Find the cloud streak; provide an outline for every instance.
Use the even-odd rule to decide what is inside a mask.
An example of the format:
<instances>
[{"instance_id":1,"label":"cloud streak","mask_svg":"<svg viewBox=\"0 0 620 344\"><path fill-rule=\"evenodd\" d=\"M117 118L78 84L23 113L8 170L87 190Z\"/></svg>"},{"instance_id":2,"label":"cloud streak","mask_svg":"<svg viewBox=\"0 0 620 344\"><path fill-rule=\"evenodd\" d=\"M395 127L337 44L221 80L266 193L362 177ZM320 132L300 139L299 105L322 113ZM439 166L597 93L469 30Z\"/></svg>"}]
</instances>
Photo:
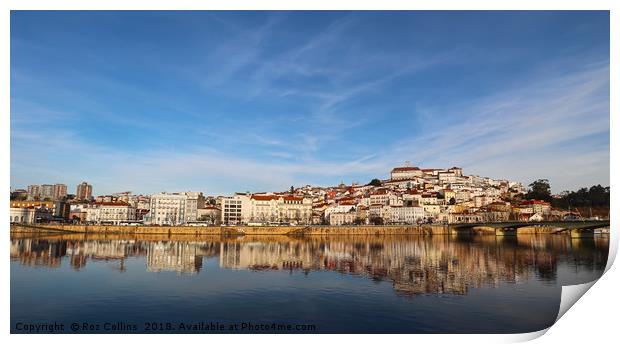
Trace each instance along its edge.
<instances>
[{"instance_id":1,"label":"cloud streak","mask_svg":"<svg viewBox=\"0 0 620 344\"><path fill-rule=\"evenodd\" d=\"M38 153L44 156L53 156L55 151L67 152L76 146L90 147L87 152L70 156L88 169L83 171L93 182L108 188L144 188L145 192L154 192L165 186L187 189L200 187L220 193L246 190L281 190L292 184L298 185L317 180L349 180L353 175L385 177L390 168L407 158L428 166L447 167L451 164L462 165L468 171L500 178L506 177L527 182L539 177L547 177L556 182L554 192L569 188L583 178L604 182L609 179L609 152L604 139L609 133L608 103L609 71L607 66L587 69L574 75L560 77L553 80L533 81L520 89L511 90L495 96L479 100L468 108L459 108L463 120L434 127L430 125L421 135L400 141L371 155L339 161L328 161L320 158L288 162L290 154L273 154L285 161L277 162L235 157L215 149L197 147L185 152L171 150L155 151L139 155L124 154L83 142L67 132L64 137L43 137L35 132L13 132L13 142L19 149L21 141L36 142L38 147L45 147ZM591 136L603 137L602 149L565 148L570 142ZM266 139L256 134L251 134L249 140L271 146L287 146L283 142ZM313 152L316 143L309 139L303 143ZM226 185L235 185L235 188L219 188L213 181ZM34 156L27 156L28 160L39 160Z\"/></svg>"}]
</instances>

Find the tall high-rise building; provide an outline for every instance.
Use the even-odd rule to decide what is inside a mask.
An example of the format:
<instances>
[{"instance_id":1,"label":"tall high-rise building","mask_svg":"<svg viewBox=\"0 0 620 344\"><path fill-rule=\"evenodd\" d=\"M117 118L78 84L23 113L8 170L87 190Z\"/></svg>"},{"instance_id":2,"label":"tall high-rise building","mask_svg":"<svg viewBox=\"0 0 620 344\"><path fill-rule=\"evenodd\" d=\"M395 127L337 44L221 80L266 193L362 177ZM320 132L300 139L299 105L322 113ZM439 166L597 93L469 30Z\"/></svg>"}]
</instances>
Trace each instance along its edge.
<instances>
[{"instance_id":1,"label":"tall high-rise building","mask_svg":"<svg viewBox=\"0 0 620 344\"><path fill-rule=\"evenodd\" d=\"M76 195L76 199L79 200L87 200L91 198L92 196L92 185L89 184L85 182L81 183L77 185Z\"/></svg>"},{"instance_id":2,"label":"tall high-rise building","mask_svg":"<svg viewBox=\"0 0 620 344\"><path fill-rule=\"evenodd\" d=\"M53 199L55 200L59 200L67 196L67 186L64 184L54 184L53 189Z\"/></svg>"},{"instance_id":3,"label":"tall high-rise building","mask_svg":"<svg viewBox=\"0 0 620 344\"><path fill-rule=\"evenodd\" d=\"M40 198L43 200L50 200L54 199L54 185L48 184L42 184L40 188Z\"/></svg>"},{"instance_id":4,"label":"tall high-rise building","mask_svg":"<svg viewBox=\"0 0 620 344\"><path fill-rule=\"evenodd\" d=\"M28 198L26 199L31 200L39 199L40 197L40 185L29 185L27 188Z\"/></svg>"}]
</instances>

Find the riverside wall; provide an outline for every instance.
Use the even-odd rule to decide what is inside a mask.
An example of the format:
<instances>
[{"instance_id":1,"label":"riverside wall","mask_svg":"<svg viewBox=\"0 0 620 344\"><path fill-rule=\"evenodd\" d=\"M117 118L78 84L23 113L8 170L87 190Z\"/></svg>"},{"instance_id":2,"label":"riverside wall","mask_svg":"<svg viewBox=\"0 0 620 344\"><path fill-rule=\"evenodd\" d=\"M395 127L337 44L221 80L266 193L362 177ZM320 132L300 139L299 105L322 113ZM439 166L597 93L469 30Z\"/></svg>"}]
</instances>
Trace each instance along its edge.
<instances>
[{"instance_id":1,"label":"riverside wall","mask_svg":"<svg viewBox=\"0 0 620 344\"><path fill-rule=\"evenodd\" d=\"M490 227L475 227L470 230L464 231L445 225L418 225L348 226L220 226L205 227L201 226L129 226L107 225L72 225L50 224L24 225L12 224L11 233L62 233L69 234L76 233L99 234L163 235L247 235L389 235L455 235L460 234L505 235L516 235L517 231L513 230L503 230ZM519 234L552 234L557 232L560 228L536 226L522 227L518 229Z\"/></svg>"},{"instance_id":2,"label":"riverside wall","mask_svg":"<svg viewBox=\"0 0 620 344\"><path fill-rule=\"evenodd\" d=\"M11 225L11 233L41 232L72 233L115 234L143 234L178 235L443 235L453 233L448 226L440 225L405 226L236 226L214 227L188 226L126 226L104 225L77 225L37 224L36 226L28 225Z\"/></svg>"}]
</instances>

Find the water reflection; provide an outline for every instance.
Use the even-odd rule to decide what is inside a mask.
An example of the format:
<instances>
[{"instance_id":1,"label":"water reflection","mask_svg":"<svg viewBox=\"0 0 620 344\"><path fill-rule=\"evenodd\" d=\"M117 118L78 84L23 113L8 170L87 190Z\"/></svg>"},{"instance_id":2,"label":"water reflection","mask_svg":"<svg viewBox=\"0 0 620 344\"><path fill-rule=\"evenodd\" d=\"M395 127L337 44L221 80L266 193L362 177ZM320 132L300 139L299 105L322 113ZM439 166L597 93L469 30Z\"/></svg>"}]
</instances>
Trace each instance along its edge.
<instances>
[{"instance_id":1,"label":"water reflection","mask_svg":"<svg viewBox=\"0 0 620 344\"><path fill-rule=\"evenodd\" d=\"M203 268L203 257L219 257L219 267L225 269L281 272L310 274L315 271L326 271L363 276L378 281L390 281L398 294L411 296L421 294L466 294L468 289L485 286L496 287L503 282L517 283L533 279L553 281L557 278L558 262L561 260L571 265L578 273L580 269L602 271L606 265L608 248L608 236L574 240L561 235L528 235L513 237L480 236L466 237L435 236L431 237L411 236L330 236L297 238L264 236L232 238L227 237L110 236L77 235L32 237L13 235L11 241L10 258L24 266L57 268L66 263L76 270L84 269L90 261L113 261L120 272L126 272L125 259L142 256L149 272L173 271L182 274L199 274Z\"/></svg>"}]
</instances>

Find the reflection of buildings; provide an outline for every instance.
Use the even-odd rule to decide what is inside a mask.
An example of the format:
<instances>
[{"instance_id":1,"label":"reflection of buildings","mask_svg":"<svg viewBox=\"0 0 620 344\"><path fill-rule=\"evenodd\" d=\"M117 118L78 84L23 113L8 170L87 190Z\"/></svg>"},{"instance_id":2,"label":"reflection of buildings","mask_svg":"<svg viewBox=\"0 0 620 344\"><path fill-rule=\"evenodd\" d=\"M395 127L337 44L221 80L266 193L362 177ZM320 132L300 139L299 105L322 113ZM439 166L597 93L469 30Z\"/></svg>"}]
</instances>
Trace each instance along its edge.
<instances>
[{"instance_id":1,"label":"reflection of buildings","mask_svg":"<svg viewBox=\"0 0 620 344\"><path fill-rule=\"evenodd\" d=\"M182 273L198 273L202 267L202 256L213 256L213 250L216 246L215 244L205 243L181 242L167 241L169 242L152 242L147 244L147 271L159 272L164 271L174 271Z\"/></svg>"},{"instance_id":2,"label":"reflection of buildings","mask_svg":"<svg viewBox=\"0 0 620 344\"><path fill-rule=\"evenodd\" d=\"M89 257L93 259L116 259L125 258L128 254L132 252L135 242L131 241L83 241L83 242L70 243L67 253L72 256L82 256Z\"/></svg>"},{"instance_id":3,"label":"reflection of buildings","mask_svg":"<svg viewBox=\"0 0 620 344\"><path fill-rule=\"evenodd\" d=\"M44 265L52 267L60 267L61 257L67 257L70 265L75 269L79 269L85 266L88 260L116 260L120 262L119 269L124 270L124 261L127 257L138 256L146 256L147 271L175 271L185 273L197 273L202 268L202 256L214 256L219 254L219 243L160 241L147 242L134 240L67 240L55 239L43 240L31 238L11 239L11 259L19 259L23 265Z\"/></svg>"},{"instance_id":4,"label":"reflection of buildings","mask_svg":"<svg viewBox=\"0 0 620 344\"><path fill-rule=\"evenodd\" d=\"M237 242L221 242L220 266L224 268L235 269L246 269L259 270L270 269L274 270L299 269L313 269L315 270L320 268L320 256L316 255L312 247L294 242L253 242L249 243Z\"/></svg>"},{"instance_id":5,"label":"reflection of buildings","mask_svg":"<svg viewBox=\"0 0 620 344\"><path fill-rule=\"evenodd\" d=\"M571 251L571 244L564 238L534 237L530 240L497 242L495 237L479 237L461 242L447 237L390 239L386 238L340 238L284 242L223 242L220 257L220 266L224 268L259 270L327 270L366 276L374 280L391 280L397 292L409 295L433 293L465 294L470 287L497 286L502 282L518 282L528 280L535 274L540 278L554 279L557 268L557 254ZM606 260L606 247L603 255L589 257L604 266Z\"/></svg>"},{"instance_id":6,"label":"reflection of buildings","mask_svg":"<svg viewBox=\"0 0 620 344\"><path fill-rule=\"evenodd\" d=\"M66 242L56 243L51 243L47 241L42 241L30 239L21 239L19 240L11 240L11 246L10 251L11 259L18 258L21 264L31 266L38 266L59 267L61 262L60 258L66 254Z\"/></svg>"},{"instance_id":7,"label":"reflection of buildings","mask_svg":"<svg viewBox=\"0 0 620 344\"><path fill-rule=\"evenodd\" d=\"M233 269L299 271L308 272L320 270L364 276L374 280L392 281L395 292L407 295L428 294L465 294L471 287L496 286L503 282L517 283L533 277L552 280L556 278L558 260L570 261L578 269L603 269L607 263L608 240L573 240L564 236L534 236L500 237L491 236L453 238L446 236L420 237L400 237L396 236L376 237L313 237L298 239L279 237L271 240L264 238L253 240L249 238L214 238L209 241L139 240L133 238L129 240L65 240L61 237L48 239L24 238L11 240L11 259L30 266L60 267L62 257L66 257L72 267L78 269L85 266L88 260L104 260L119 261L119 271L123 271L126 257L145 256L147 271L157 272L166 271L195 274L202 269L203 257L219 256L220 268Z\"/></svg>"},{"instance_id":8,"label":"reflection of buildings","mask_svg":"<svg viewBox=\"0 0 620 344\"><path fill-rule=\"evenodd\" d=\"M67 255L70 264L73 268L78 269L84 267L88 259L101 260L116 260L123 259L129 256L140 254L139 245L134 241L102 240L77 241L67 240L42 240L30 238L24 239L15 239L11 241L11 258L18 258L24 265L45 265L57 267L60 266L61 258Z\"/></svg>"}]
</instances>

